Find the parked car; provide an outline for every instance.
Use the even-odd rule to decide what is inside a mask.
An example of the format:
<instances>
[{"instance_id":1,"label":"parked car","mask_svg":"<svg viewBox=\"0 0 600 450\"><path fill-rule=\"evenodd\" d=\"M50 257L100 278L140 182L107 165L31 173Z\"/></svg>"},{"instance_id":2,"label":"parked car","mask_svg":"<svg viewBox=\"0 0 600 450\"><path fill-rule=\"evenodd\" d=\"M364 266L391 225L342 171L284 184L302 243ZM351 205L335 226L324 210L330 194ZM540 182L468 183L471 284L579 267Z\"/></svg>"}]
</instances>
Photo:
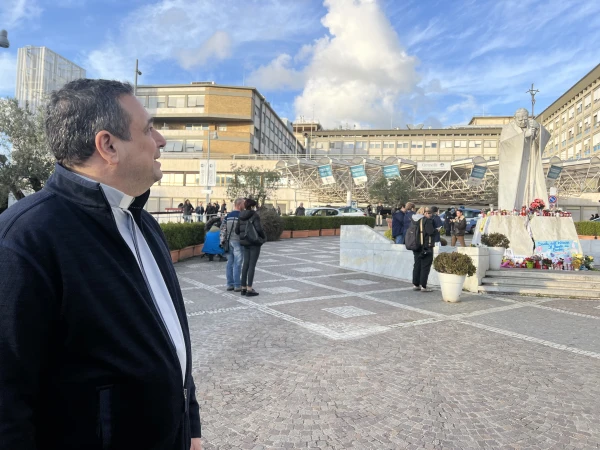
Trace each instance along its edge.
<instances>
[{"instance_id":1,"label":"parked car","mask_svg":"<svg viewBox=\"0 0 600 450\"><path fill-rule=\"evenodd\" d=\"M366 212L358 208L350 207L345 207L341 208L338 208L338 210L342 216L366 216Z\"/></svg>"},{"instance_id":2,"label":"parked car","mask_svg":"<svg viewBox=\"0 0 600 450\"><path fill-rule=\"evenodd\" d=\"M478 220L481 213L481 209L463 208L464 214L467 224L466 231L464 232L473 234ZM440 218L444 221L446 210L440 214Z\"/></svg>"},{"instance_id":3,"label":"parked car","mask_svg":"<svg viewBox=\"0 0 600 450\"><path fill-rule=\"evenodd\" d=\"M318 207L316 208L312 208L306 209L305 214L307 216L326 216L328 217L341 215L340 211L338 209L331 207Z\"/></svg>"}]
</instances>

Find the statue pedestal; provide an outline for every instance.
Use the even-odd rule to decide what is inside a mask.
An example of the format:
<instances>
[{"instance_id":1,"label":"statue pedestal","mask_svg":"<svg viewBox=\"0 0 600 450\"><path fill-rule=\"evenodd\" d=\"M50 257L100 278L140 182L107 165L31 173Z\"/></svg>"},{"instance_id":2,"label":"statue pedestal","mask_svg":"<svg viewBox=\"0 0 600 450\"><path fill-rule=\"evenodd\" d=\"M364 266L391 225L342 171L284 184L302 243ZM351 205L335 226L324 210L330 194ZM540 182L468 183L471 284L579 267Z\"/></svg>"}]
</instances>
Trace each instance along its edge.
<instances>
[{"instance_id":1,"label":"statue pedestal","mask_svg":"<svg viewBox=\"0 0 600 450\"><path fill-rule=\"evenodd\" d=\"M481 243L481 234L499 233L504 234L510 241L510 248L516 257L527 257L536 254L543 254L560 256L564 254L582 253L575 225L571 217L555 217L533 216L529 218L525 216L505 216L495 215L479 219L474 233L473 244Z\"/></svg>"}]
</instances>

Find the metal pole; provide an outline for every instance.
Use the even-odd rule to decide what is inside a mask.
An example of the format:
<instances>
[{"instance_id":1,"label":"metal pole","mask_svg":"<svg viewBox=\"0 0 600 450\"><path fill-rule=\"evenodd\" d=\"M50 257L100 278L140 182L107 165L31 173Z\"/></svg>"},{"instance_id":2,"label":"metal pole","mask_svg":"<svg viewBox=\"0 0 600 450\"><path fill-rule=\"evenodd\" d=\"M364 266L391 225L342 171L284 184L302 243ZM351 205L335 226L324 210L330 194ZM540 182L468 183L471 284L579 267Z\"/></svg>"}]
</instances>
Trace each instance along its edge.
<instances>
[{"instance_id":1,"label":"metal pole","mask_svg":"<svg viewBox=\"0 0 600 450\"><path fill-rule=\"evenodd\" d=\"M210 127L209 125L208 136L208 143L207 154L206 175L206 184L207 182L206 191L207 189L206 198L206 204L205 208L209 206L208 205L210 200L210 192L209 194L210 188L209 181L210 167L209 169L210 161ZM207 215L207 219L208 221L208 217Z\"/></svg>"},{"instance_id":2,"label":"metal pole","mask_svg":"<svg viewBox=\"0 0 600 450\"><path fill-rule=\"evenodd\" d=\"M135 73L134 90L134 97L137 93L137 82L139 70L138 67L138 59L136 59Z\"/></svg>"}]
</instances>

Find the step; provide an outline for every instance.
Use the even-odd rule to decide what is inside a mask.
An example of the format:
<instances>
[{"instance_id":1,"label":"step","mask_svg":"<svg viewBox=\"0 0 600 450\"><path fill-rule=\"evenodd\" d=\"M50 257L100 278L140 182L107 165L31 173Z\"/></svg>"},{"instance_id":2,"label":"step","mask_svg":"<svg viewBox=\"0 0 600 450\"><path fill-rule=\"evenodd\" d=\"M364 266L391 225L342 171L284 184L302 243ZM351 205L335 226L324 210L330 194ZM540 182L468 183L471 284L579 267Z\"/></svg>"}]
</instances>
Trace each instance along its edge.
<instances>
[{"instance_id":1,"label":"step","mask_svg":"<svg viewBox=\"0 0 600 450\"><path fill-rule=\"evenodd\" d=\"M507 294L513 294L535 296L555 297L562 298L598 299L598 294L596 291L590 290L566 288L553 288L549 289L532 287L525 287L517 285L485 285L479 286L478 291L482 293Z\"/></svg>"},{"instance_id":2,"label":"step","mask_svg":"<svg viewBox=\"0 0 600 450\"><path fill-rule=\"evenodd\" d=\"M587 290L591 291L600 292L600 277L599 277L593 281L582 281L578 280L574 281L570 279L565 279L565 277L545 278L536 278L514 277L504 274L503 276L485 277L482 280L482 284L487 285L509 285L542 288L564 288L568 285L575 289Z\"/></svg>"},{"instance_id":3,"label":"step","mask_svg":"<svg viewBox=\"0 0 600 450\"><path fill-rule=\"evenodd\" d=\"M566 271L552 270L530 269L501 269L499 270L490 270L486 271L486 277L505 277L516 278L535 279L539 280L543 279L558 280L567 280L571 282L600 282L600 271Z\"/></svg>"}]
</instances>

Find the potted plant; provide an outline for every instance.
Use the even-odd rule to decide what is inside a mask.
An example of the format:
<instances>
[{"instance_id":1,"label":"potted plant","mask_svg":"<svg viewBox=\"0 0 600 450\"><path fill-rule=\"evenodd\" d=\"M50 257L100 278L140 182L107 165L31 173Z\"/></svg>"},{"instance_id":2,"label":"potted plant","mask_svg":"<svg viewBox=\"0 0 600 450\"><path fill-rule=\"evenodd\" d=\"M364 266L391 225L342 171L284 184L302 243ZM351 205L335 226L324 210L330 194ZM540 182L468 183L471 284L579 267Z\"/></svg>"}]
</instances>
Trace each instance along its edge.
<instances>
[{"instance_id":1,"label":"potted plant","mask_svg":"<svg viewBox=\"0 0 600 450\"><path fill-rule=\"evenodd\" d=\"M489 252L490 270L499 270L501 267L503 257L507 248L509 248L510 241L506 236L500 233L492 233L490 234L483 234L481 237L482 244L488 247Z\"/></svg>"},{"instance_id":2,"label":"potted plant","mask_svg":"<svg viewBox=\"0 0 600 450\"><path fill-rule=\"evenodd\" d=\"M534 267L534 261L532 257L528 257L524 259L526 266L527 269L533 269Z\"/></svg>"},{"instance_id":3,"label":"potted plant","mask_svg":"<svg viewBox=\"0 0 600 450\"><path fill-rule=\"evenodd\" d=\"M552 260L549 258L543 258L541 264L542 262L542 269L547 270L552 266Z\"/></svg>"},{"instance_id":4,"label":"potted plant","mask_svg":"<svg viewBox=\"0 0 600 450\"><path fill-rule=\"evenodd\" d=\"M439 276L443 300L447 302L458 302L466 277L474 275L476 270L472 260L468 255L456 252L450 253L440 253L433 261L434 269L438 272Z\"/></svg>"}]
</instances>

